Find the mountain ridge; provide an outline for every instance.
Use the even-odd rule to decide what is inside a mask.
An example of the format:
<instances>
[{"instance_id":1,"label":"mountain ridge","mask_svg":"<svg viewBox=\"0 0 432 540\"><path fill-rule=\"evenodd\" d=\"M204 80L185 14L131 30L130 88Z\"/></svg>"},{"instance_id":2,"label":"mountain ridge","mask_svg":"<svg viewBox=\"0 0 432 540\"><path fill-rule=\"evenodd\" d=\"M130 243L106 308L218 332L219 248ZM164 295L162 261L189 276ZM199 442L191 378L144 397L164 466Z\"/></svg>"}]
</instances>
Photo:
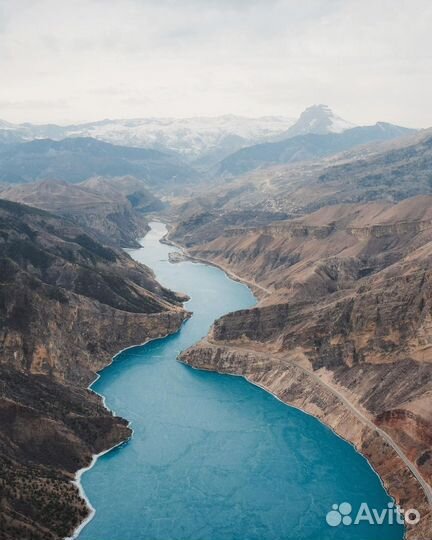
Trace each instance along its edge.
<instances>
[{"instance_id":1,"label":"mountain ridge","mask_svg":"<svg viewBox=\"0 0 432 540\"><path fill-rule=\"evenodd\" d=\"M321 134L334 132L338 133L355 126L334 113L328 106L320 104L306 108L297 119L280 115L249 117L230 114L212 117L190 117L186 118L158 117L119 119L109 119L64 126L53 124L38 125L29 123L15 124L0 121L0 142L20 142L43 138L49 138L57 140L72 137L90 137L117 145L155 149L167 153L180 156L186 161L198 167L207 167L213 165L228 155L242 148L263 142L271 142L297 135L311 133Z\"/></svg>"},{"instance_id":2,"label":"mountain ridge","mask_svg":"<svg viewBox=\"0 0 432 540\"><path fill-rule=\"evenodd\" d=\"M1 536L5 539L61 540L70 535L88 514L89 510L73 481L78 470L89 465L93 456L127 440L132 433L126 420L115 416L104 407L101 397L87 389L98 371L107 365L118 350L177 331L189 314L181 307L186 298L159 285L150 269L137 263L121 250L106 246L71 221L42 210L0 199L0 374L2 383L0 397L0 454Z\"/></svg>"},{"instance_id":3,"label":"mountain ridge","mask_svg":"<svg viewBox=\"0 0 432 540\"><path fill-rule=\"evenodd\" d=\"M160 117L121 119L107 119L75 125L63 126L50 124L38 125L27 123L15 125L7 122L0 123L0 140L21 142L39 138L63 139L69 137L86 136L114 144L126 146L151 148L180 155L187 160L214 161L222 153L232 151L242 146L274 136L282 132L292 124L295 120L281 116L268 116L253 118L229 115L215 117L167 118Z\"/></svg>"},{"instance_id":4,"label":"mountain ridge","mask_svg":"<svg viewBox=\"0 0 432 540\"><path fill-rule=\"evenodd\" d=\"M62 180L72 183L78 183L84 181L93 176L103 176L112 177L129 175L145 181L150 185L163 187L167 183L192 181L197 178L197 173L191 168L176 157L170 156L156 150L121 146L114 145L88 137L77 137L64 139L57 141L50 139L37 139L28 142L0 145L0 182L12 184L23 183L49 179Z\"/></svg>"},{"instance_id":5,"label":"mountain ridge","mask_svg":"<svg viewBox=\"0 0 432 540\"><path fill-rule=\"evenodd\" d=\"M148 229L146 213L163 208L163 203L147 190L144 184L136 179L126 178L107 179L98 177L78 184L70 184L63 180L46 180L34 183L0 187L0 197L9 200L45 210L70 219L98 238L103 243L118 247L138 247L137 238L143 235Z\"/></svg>"},{"instance_id":6,"label":"mountain ridge","mask_svg":"<svg viewBox=\"0 0 432 540\"><path fill-rule=\"evenodd\" d=\"M265 143L244 148L227 157L218 164L214 174L225 175L240 175L256 169L281 164L312 160L339 153L358 146L395 139L413 134L415 130L378 121L374 126L361 126L348 129L338 133L328 133L320 134L310 133L286 138L277 142Z\"/></svg>"}]
</instances>

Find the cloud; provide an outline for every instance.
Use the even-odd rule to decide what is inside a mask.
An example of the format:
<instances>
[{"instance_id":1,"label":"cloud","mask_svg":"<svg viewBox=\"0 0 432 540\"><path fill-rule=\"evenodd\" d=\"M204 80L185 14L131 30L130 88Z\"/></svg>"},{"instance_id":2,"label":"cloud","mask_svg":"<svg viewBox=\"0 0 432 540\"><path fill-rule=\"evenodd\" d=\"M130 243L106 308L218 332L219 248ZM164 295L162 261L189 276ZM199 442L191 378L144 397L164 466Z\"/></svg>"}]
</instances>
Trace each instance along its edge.
<instances>
[{"instance_id":1,"label":"cloud","mask_svg":"<svg viewBox=\"0 0 432 540\"><path fill-rule=\"evenodd\" d=\"M39 111L45 113L47 109L54 109L58 111L63 111L69 107L70 105L68 101L63 99L35 100L30 99L28 100L15 101L11 100L0 100L0 110L7 110L13 113L17 112L20 113L24 111L25 114L27 114L28 110Z\"/></svg>"},{"instance_id":2,"label":"cloud","mask_svg":"<svg viewBox=\"0 0 432 540\"><path fill-rule=\"evenodd\" d=\"M432 125L429 97L432 89L432 58L429 45L432 4L427 0L362 0L176 0L77 0L68 3L51 0L0 0L0 53L3 83L0 88L0 117L17 121L58 121L75 122L115 116L184 116L235 113L249 115L282 114L294 116L311 103L326 102L342 115L358 123L374 122L379 119L419 126ZM7 106L7 103L22 103L20 107ZM49 104L63 102L64 108Z\"/></svg>"}]
</instances>

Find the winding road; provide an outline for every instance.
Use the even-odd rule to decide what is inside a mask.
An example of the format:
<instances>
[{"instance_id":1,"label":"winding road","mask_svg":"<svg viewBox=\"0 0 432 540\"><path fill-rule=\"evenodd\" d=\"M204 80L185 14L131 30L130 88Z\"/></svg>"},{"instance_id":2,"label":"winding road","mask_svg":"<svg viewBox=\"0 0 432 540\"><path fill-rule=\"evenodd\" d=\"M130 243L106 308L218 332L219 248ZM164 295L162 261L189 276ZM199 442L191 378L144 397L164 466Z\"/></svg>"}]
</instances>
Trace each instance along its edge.
<instances>
[{"instance_id":1,"label":"winding road","mask_svg":"<svg viewBox=\"0 0 432 540\"><path fill-rule=\"evenodd\" d=\"M333 386L325 381L317 374L281 356L272 355L279 362L281 361L301 371L305 374L310 377L316 382L324 387L329 391L363 423L376 432L390 445L414 476L421 486L427 499L428 503L432 509L432 488L425 480L416 466L406 455L399 445L391 438L389 434L380 428L369 418L357 408L339 391ZM228 349L235 349L244 353L249 353L253 355L262 355L262 353L242 346L226 345ZM206 338L200 342L211 347L218 347L218 344L211 342ZM270 357L266 353L266 358ZM267 391L270 389L263 387Z\"/></svg>"}]
</instances>

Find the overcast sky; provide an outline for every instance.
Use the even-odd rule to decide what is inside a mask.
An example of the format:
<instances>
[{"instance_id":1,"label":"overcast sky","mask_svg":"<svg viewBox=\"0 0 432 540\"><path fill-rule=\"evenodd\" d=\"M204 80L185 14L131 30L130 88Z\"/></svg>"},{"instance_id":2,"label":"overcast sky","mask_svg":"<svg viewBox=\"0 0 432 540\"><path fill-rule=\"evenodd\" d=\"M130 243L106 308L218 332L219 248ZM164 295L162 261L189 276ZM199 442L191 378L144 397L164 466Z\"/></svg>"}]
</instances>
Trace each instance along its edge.
<instances>
[{"instance_id":1,"label":"overcast sky","mask_svg":"<svg viewBox=\"0 0 432 540\"><path fill-rule=\"evenodd\" d=\"M305 107L315 103L326 103L347 120L362 124L383 120L416 127L432 126L432 49L431 44L432 4L430 0L43 0L0 0L0 118L11 121L54 122L78 122L120 117L217 115L231 113L250 116L279 114L296 117Z\"/></svg>"}]
</instances>

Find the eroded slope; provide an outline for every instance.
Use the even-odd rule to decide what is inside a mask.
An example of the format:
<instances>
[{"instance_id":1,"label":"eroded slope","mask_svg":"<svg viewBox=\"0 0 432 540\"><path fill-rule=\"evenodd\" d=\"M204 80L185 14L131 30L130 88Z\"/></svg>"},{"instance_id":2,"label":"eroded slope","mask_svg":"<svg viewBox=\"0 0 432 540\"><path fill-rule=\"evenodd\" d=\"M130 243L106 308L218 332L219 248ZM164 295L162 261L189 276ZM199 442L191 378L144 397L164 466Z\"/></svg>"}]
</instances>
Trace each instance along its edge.
<instances>
[{"instance_id":1,"label":"eroded slope","mask_svg":"<svg viewBox=\"0 0 432 540\"><path fill-rule=\"evenodd\" d=\"M135 262L121 251L103 245L74 224L43 211L0 200L0 445L0 494L1 516L0 537L7 540L26 539L56 540L67 536L89 512L71 481L77 470L89 464L91 456L125 440L131 434L126 421L111 415L103 406L100 398L86 389L98 370L108 364L112 356L122 348L176 331L188 314L180 307L184 298L160 286L149 269Z\"/></svg>"},{"instance_id":2,"label":"eroded slope","mask_svg":"<svg viewBox=\"0 0 432 540\"><path fill-rule=\"evenodd\" d=\"M190 242L188 250L192 256L210 260L265 288L259 307L229 314L216 321L208 338L182 355L184 361L201 368L241 374L271 391L286 401L302 408L321 418L354 444L369 458L390 491L402 505L420 508L424 517L420 526L410 531L411 538L424 538L430 527L432 462L432 197L422 196L396 204L384 203L355 204L330 206L298 219L277 222L263 227L230 227L208 243Z\"/></svg>"}]
</instances>

